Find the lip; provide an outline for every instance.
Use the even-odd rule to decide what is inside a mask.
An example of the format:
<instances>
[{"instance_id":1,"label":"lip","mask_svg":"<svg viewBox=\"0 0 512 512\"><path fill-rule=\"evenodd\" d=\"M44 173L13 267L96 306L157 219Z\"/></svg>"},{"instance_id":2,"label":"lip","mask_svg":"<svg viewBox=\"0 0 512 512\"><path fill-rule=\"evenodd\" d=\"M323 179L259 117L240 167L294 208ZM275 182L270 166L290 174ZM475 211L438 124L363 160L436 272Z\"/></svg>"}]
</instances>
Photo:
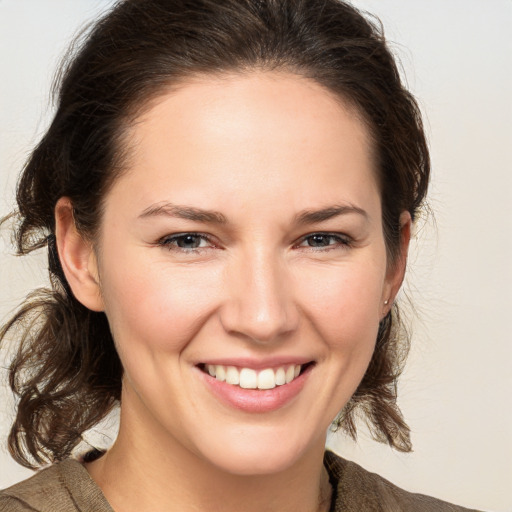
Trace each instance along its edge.
<instances>
[{"instance_id":1,"label":"lip","mask_svg":"<svg viewBox=\"0 0 512 512\"><path fill-rule=\"evenodd\" d=\"M303 388L315 364L311 364L306 367L299 376L295 378L292 382L268 390L246 389L220 381L209 375L198 368L197 371L208 389L216 398L229 407L249 413L265 413L275 411L283 407L293 401ZM255 369L261 369L279 366L274 360L272 365L267 361L264 363L256 365L253 363L246 366ZM231 366L244 366L241 360L237 359L235 364L231 364ZM224 358L221 363L210 362L207 364L223 364L230 365ZM304 364L312 361L310 360L303 363L296 362L295 364Z\"/></svg>"}]
</instances>

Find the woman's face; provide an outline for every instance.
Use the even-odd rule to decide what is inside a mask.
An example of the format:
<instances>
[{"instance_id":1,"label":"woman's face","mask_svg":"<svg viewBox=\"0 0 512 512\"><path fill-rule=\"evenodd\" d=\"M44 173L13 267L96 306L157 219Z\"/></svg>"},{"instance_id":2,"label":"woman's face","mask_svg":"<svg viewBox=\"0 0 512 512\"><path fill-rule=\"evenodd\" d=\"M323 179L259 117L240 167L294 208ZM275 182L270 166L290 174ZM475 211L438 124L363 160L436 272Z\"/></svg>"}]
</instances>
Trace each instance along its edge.
<instances>
[{"instance_id":1,"label":"woman's face","mask_svg":"<svg viewBox=\"0 0 512 512\"><path fill-rule=\"evenodd\" d=\"M196 457L226 471L241 474L260 474L283 470L309 454L323 449L327 428L352 395L363 376L373 353L379 322L386 312L384 302L395 292L401 277L388 271L381 219L381 205L367 130L355 113L314 82L287 74L256 72L250 74L198 79L160 97L128 132L129 166L107 195L97 251L102 300L125 371L123 386L122 425L161 449Z\"/></svg>"}]
</instances>

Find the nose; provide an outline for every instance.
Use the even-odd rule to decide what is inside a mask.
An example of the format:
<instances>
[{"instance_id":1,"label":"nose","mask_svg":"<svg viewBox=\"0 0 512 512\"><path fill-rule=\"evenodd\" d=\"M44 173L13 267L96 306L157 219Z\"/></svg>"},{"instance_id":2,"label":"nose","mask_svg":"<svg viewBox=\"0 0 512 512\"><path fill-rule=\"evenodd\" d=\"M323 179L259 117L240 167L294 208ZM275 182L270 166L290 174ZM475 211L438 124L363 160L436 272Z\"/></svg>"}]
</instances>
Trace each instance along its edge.
<instances>
[{"instance_id":1,"label":"nose","mask_svg":"<svg viewBox=\"0 0 512 512\"><path fill-rule=\"evenodd\" d=\"M294 300L292 283L288 273L279 259L271 254L253 253L249 255L244 255L235 265L231 265L227 271L226 282L226 299L220 310L220 316L221 322L226 332L245 338L257 343L267 343L281 339L296 330L299 322L299 312Z\"/></svg>"}]
</instances>

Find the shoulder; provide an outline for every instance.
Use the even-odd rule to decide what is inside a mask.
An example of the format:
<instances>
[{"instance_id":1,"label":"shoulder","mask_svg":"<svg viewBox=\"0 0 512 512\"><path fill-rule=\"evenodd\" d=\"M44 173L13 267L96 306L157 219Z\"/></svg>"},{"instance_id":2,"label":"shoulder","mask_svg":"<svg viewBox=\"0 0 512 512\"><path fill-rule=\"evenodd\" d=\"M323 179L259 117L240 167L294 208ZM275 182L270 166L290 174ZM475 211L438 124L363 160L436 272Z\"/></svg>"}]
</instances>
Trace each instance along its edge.
<instances>
[{"instance_id":1,"label":"shoulder","mask_svg":"<svg viewBox=\"0 0 512 512\"><path fill-rule=\"evenodd\" d=\"M60 464L56 464L47 468L41 470L31 477L0 492L0 511L10 512L30 510L40 510L40 506L53 505L55 501L66 503L68 496L60 476Z\"/></svg>"},{"instance_id":2,"label":"shoulder","mask_svg":"<svg viewBox=\"0 0 512 512\"><path fill-rule=\"evenodd\" d=\"M67 459L39 471L30 478L0 492L0 512L18 512L27 511L36 512L40 511L65 512L82 511L113 512L102 494L81 463L72 459Z\"/></svg>"},{"instance_id":3,"label":"shoulder","mask_svg":"<svg viewBox=\"0 0 512 512\"><path fill-rule=\"evenodd\" d=\"M330 475L335 494L335 511L352 512L363 510L370 512L478 512L423 495L408 492L396 486L387 480L374 473L369 472L353 462L348 461L328 451L325 455L324 463Z\"/></svg>"}]
</instances>

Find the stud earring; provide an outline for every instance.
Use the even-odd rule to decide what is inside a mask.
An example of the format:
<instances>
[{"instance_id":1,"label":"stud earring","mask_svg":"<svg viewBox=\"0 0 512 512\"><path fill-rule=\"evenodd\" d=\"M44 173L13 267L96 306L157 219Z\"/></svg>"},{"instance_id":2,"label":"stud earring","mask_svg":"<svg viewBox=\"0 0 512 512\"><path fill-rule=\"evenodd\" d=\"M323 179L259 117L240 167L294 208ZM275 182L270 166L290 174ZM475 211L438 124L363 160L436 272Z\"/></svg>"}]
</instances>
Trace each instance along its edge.
<instances>
[{"instance_id":1,"label":"stud earring","mask_svg":"<svg viewBox=\"0 0 512 512\"><path fill-rule=\"evenodd\" d=\"M389 300L385 300L384 303L384 305L388 305L389 304Z\"/></svg>"}]
</instances>

